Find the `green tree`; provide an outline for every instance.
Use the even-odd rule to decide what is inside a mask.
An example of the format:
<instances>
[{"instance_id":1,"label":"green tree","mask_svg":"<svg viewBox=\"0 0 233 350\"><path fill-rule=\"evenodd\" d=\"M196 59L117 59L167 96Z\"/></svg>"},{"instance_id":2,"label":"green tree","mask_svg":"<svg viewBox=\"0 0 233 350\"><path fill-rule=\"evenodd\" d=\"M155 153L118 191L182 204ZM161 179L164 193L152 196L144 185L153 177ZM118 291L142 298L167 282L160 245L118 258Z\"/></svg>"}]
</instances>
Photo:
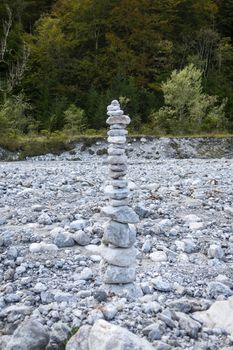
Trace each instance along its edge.
<instances>
[{"instance_id":1,"label":"green tree","mask_svg":"<svg viewBox=\"0 0 233 350\"><path fill-rule=\"evenodd\" d=\"M31 108L30 103L26 102L24 96L21 94L17 96L12 96L11 98L7 98L0 106L0 133L3 135L15 133L22 133L26 131L31 120L27 115Z\"/></svg>"},{"instance_id":2,"label":"green tree","mask_svg":"<svg viewBox=\"0 0 233 350\"><path fill-rule=\"evenodd\" d=\"M65 118L64 117L65 125L65 129L71 131L72 134L77 133L81 133L85 130L86 126L86 119L83 110L77 107L73 104L71 104L68 109L64 112Z\"/></svg>"},{"instance_id":3,"label":"green tree","mask_svg":"<svg viewBox=\"0 0 233 350\"><path fill-rule=\"evenodd\" d=\"M220 104L219 105L217 96L211 96L204 94L202 86L202 71L194 66L195 65L191 64L180 71L172 71L171 78L162 84L162 89L164 94L165 106L161 108L158 112L153 114L155 125L161 127L170 133L178 132L183 133L198 132L202 130L209 131L223 127L225 101Z\"/></svg>"}]
</instances>

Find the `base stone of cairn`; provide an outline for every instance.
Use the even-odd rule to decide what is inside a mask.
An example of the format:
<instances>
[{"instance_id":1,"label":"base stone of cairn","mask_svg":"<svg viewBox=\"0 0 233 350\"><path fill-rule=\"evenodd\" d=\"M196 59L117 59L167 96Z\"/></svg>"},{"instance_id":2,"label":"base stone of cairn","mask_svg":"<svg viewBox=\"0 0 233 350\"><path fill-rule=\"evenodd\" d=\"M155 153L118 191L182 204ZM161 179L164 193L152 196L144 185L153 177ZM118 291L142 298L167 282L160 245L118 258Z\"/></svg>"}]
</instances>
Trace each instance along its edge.
<instances>
[{"instance_id":1,"label":"base stone of cairn","mask_svg":"<svg viewBox=\"0 0 233 350\"><path fill-rule=\"evenodd\" d=\"M139 222L138 216L128 204L128 199L129 193L128 186L128 182L125 177L127 173L127 159L125 152L126 135L128 134L126 127L130 122L130 118L124 115L121 109L118 101L114 100L107 108L107 113L108 117L107 122L110 126L108 133L108 143L109 141L108 154L109 175L110 179L109 184L106 188L105 192L109 199L109 205L103 208L100 215L107 217L109 221L106 223L100 251L102 256L101 269L104 283L110 286L112 291L119 295L124 290L128 293L136 297L141 295L141 291L134 282L136 278L136 260L137 250L134 246L136 239L136 230L134 224Z\"/></svg>"}]
</instances>

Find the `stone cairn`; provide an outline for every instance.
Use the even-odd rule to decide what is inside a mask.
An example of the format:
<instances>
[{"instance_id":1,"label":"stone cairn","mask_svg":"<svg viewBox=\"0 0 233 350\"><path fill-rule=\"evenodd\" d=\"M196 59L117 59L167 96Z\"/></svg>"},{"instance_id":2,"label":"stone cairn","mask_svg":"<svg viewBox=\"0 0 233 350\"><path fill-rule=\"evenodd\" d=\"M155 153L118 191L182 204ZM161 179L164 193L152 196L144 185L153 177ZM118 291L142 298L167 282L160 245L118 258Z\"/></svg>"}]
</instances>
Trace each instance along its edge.
<instances>
[{"instance_id":1,"label":"stone cairn","mask_svg":"<svg viewBox=\"0 0 233 350\"><path fill-rule=\"evenodd\" d=\"M101 249L102 261L102 271L104 284L124 284L132 283L136 277L136 260L137 250L134 246L136 239L136 230L134 226L139 220L138 216L128 204L128 197L129 193L128 186L128 182L125 177L127 173L127 158L125 151L126 135L128 134L126 127L130 122L130 118L123 114L118 101L114 100L107 108L107 113L108 117L107 122L110 126L108 133L108 140L109 144L108 151L109 174L110 178L109 184L104 191L109 198L109 205L103 208L101 214L109 219L105 226Z\"/></svg>"}]
</instances>

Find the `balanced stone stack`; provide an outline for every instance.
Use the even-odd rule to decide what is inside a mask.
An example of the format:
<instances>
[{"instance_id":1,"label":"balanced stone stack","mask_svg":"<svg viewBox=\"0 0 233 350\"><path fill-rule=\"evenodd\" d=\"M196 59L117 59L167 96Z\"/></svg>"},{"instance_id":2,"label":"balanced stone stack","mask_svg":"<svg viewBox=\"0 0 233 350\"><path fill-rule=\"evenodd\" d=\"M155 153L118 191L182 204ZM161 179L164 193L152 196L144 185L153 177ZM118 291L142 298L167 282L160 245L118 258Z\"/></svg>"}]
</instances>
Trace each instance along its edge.
<instances>
[{"instance_id":1,"label":"balanced stone stack","mask_svg":"<svg viewBox=\"0 0 233 350\"><path fill-rule=\"evenodd\" d=\"M108 132L108 141L109 143L108 154L109 174L110 178L109 184L104 191L109 198L109 205L103 208L101 214L109 219L105 226L101 249L102 261L102 270L104 282L108 284L124 284L133 282L136 277L136 259L137 251L134 245L136 238L136 230L134 226L139 220L138 216L128 205L128 198L129 192L128 187L128 183L125 177L127 173L127 158L125 152L125 147L127 131L126 127L130 122L130 118L123 114L118 101L114 100L107 108L107 113L109 117L106 122L111 126Z\"/></svg>"}]
</instances>

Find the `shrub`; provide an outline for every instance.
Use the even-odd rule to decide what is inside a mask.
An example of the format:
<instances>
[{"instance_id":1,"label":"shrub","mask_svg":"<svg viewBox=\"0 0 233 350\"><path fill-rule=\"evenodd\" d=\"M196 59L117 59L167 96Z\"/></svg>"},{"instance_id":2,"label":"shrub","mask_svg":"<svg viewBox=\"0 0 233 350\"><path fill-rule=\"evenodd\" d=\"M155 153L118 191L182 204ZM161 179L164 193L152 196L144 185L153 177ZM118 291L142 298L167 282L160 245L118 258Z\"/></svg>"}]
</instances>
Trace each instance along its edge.
<instances>
[{"instance_id":1,"label":"shrub","mask_svg":"<svg viewBox=\"0 0 233 350\"><path fill-rule=\"evenodd\" d=\"M77 133L75 132L81 133L85 130L86 126L86 119L83 110L77 107L73 104L71 104L68 109L64 112L65 118L65 129L69 130L72 134Z\"/></svg>"},{"instance_id":2,"label":"shrub","mask_svg":"<svg viewBox=\"0 0 233 350\"><path fill-rule=\"evenodd\" d=\"M214 129L218 129L222 126L225 114L224 111L226 100L219 104L217 96L211 96L204 94L202 86L202 71L194 66L192 63L179 72L176 70L171 73L171 78L162 84L162 88L164 95L165 105L157 112L153 113L152 117L153 117L154 126L160 127L168 133L182 133L197 132L202 130L211 131Z\"/></svg>"}]
</instances>

